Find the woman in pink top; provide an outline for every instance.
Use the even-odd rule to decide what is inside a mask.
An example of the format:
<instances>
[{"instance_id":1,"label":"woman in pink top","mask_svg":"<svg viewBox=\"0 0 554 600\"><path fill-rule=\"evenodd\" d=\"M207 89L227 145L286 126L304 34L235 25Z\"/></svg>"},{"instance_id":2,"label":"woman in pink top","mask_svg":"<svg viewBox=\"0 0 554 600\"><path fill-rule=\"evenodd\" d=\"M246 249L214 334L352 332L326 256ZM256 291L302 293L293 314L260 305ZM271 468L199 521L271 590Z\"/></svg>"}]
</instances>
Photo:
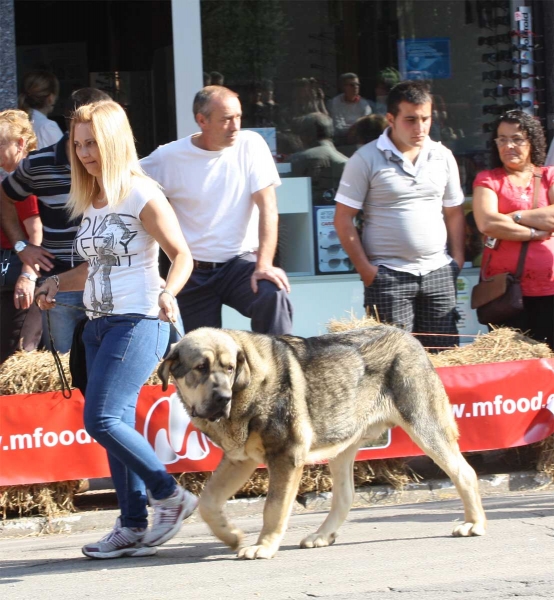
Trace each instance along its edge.
<instances>
[{"instance_id":1,"label":"woman in pink top","mask_svg":"<svg viewBox=\"0 0 554 600\"><path fill-rule=\"evenodd\" d=\"M540 122L522 111L509 111L500 117L493 131L492 163L493 169L479 173L474 182L473 210L478 228L485 235L496 240L496 248L486 248L482 260L484 277L506 272L515 274L522 242L530 241L522 278L524 312L503 324L509 327L520 329L536 340L543 341L554 349L554 239L550 236L554 229L554 167L544 167L546 142ZM534 187L540 184L537 208L533 208ZM535 170L542 175L539 181L533 175Z\"/></svg>"}]
</instances>

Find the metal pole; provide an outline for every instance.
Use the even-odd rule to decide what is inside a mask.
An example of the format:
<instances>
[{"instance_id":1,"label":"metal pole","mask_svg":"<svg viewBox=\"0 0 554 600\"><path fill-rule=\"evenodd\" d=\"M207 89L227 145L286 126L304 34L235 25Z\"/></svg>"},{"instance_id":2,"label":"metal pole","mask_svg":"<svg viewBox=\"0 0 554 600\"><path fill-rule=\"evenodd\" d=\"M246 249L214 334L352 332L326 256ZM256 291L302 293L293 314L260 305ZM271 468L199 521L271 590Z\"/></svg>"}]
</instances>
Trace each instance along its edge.
<instances>
[{"instance_id":1,"label":"metal pole","mask_svg":"<svg viewBox=\"0 0 554 600\"><path fill-rule=\"evenodd\" d=\"M17 101L16 51L15 38L15 21L14 0L0 0L0 110L16 107Z\"/></svg>"}]
</instances>

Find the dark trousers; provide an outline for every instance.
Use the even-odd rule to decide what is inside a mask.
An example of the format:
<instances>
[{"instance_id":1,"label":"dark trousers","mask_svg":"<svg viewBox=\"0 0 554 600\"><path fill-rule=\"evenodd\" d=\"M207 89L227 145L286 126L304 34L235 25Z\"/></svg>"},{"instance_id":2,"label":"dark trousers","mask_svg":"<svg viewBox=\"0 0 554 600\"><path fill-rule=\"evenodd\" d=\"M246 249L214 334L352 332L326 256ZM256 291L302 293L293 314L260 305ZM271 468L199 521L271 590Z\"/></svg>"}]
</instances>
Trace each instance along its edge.
<instances>
[{"instance_id":1,"label":"dark trousers","mask_svg":"<svg viewBox=\"0 0 554 600\"><path fill-rule=\"evenodd\" d=\"M524 310L521 314L503 324L505 326L520 330L534 340L548 344L550 348L554 350L554 296L541 296L535 297L523 296Z\"/></svg>"},{"instance_id":2,"label":"dark trousers","mask_svg":"<svg viewBox=\"0 0 554 600\"><path fill-rule=\"evenodd\" d=\"M430 349L438 349L456 346L459 342L457 326L458 314L456 307L456 284L459 268L455 261L426 275L418 276L406 272L396 271L379 265L377 275L371 286L365 288L364 303L367 311L382 322L399 326L415 334L428 334L416 336L423 345ZM435 336L429 334L441 334Z\"/></svg>"},{"instance_id":3,"label":"dark trousers","mask_svg":"<svg viewBox=\"0 0 554 600\"><path fill-rule=\"evenodd\" d=\"M0 287L0 362L4 361L15 352L19 350L31 351L37 348L40 342L42 333L41 310L34 303L28 310L16 309L14 303L14 289L18 278L21 272L22 264L18 256L12 251L2 250L2 266L4 275Z\"/></svg>"},{"instance_id":4,"label":"dark trousers","mask_svg":"<svg viewBox=\"0 0 554 600\"><path fill-rule=\"evenodd\" d=\"M258 290L256 294L252 291L250 279L255 269L256 256L250 252L229 261L222 266L214 269L194 269L189 280L177 298L186 333L203 326L220 328L222 324L222 305L228 305L243 315L251 319L251 328L253 332L279 335L292 333L292 306L286 290L279 290L277 286L270 281L262 280L258 282Z\"/></svg>"}]
</instances>

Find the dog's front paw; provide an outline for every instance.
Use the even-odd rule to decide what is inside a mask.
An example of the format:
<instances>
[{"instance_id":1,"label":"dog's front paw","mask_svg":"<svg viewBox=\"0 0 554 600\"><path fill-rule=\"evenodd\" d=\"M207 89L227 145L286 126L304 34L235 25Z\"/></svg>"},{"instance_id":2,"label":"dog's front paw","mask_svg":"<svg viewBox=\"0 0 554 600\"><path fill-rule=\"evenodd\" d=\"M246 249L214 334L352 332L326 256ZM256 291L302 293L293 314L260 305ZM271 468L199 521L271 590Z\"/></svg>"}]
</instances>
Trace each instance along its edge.
<instances>
[{"instance_id":1,"label":"dog's front paw","mask_svg":"<svg viewBox=\"0 0 554 600\"><path fill-rule=\"evenodd\" d=\"M300 548L313 548L326 547L332 545L335 541L337 537L335 533L325 534L319 533L315 533L310 535L303 539L300 543Z\"/></svg>"},{"instance_id":2,"label":"dog's front paw","mask_svg":"<svg viewBox=\"0 0 554 600\"><path fill-rule=\"evenodd\" d=\"M462 524L460 524L455 527L452 533L453 536L458 537L483 536L486 532L485 524L480 522L473 523L471 522L465 522Z\"/></svg>"},{"instance_id":3,"label":"dog's front paw","mask_svg":"<svg viewBox=\"0 0 554 600\"><path fill-rule=\"evenodd\" d=\"M273 558L279 548L276 547L260 545L254 545L241 548L238 553L238 558L246 559L250 560L257 559L268 559Z\"/></svg>"}]
</instances>

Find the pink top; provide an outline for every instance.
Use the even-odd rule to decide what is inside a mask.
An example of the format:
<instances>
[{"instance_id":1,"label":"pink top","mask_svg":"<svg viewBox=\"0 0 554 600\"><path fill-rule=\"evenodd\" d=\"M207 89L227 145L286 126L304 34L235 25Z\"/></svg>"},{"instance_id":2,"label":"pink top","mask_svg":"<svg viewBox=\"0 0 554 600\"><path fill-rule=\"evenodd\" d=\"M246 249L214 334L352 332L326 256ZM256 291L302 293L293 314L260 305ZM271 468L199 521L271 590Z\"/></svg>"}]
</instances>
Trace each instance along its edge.
<instances>
[{"instance_id":1,"label":"pink top","mask_svg":"<svg viewBox=\"0 0 554 600\"><path fill-rule=\"evenodd\" d=\"M524 296L545 296L554 295L554 237L543 241L530 241L521 282ZM532 208L534 188L534 176L527 190L513 184L509 180L504 168L497 168L492 170L484 171L478 174L473 184L474 188L478 186L490 189L495 192L498 198L498 212L505 214ZM484 276L488 277L497 274L507 272L515 274L521 247L521 242L502 240L494 251L486 247L483 255L482 264L485 269ZM554 184L554 167L541 167L542 175L538 199L538 207L549 206L548 191Z\"/></svg>"}]
</instances>

